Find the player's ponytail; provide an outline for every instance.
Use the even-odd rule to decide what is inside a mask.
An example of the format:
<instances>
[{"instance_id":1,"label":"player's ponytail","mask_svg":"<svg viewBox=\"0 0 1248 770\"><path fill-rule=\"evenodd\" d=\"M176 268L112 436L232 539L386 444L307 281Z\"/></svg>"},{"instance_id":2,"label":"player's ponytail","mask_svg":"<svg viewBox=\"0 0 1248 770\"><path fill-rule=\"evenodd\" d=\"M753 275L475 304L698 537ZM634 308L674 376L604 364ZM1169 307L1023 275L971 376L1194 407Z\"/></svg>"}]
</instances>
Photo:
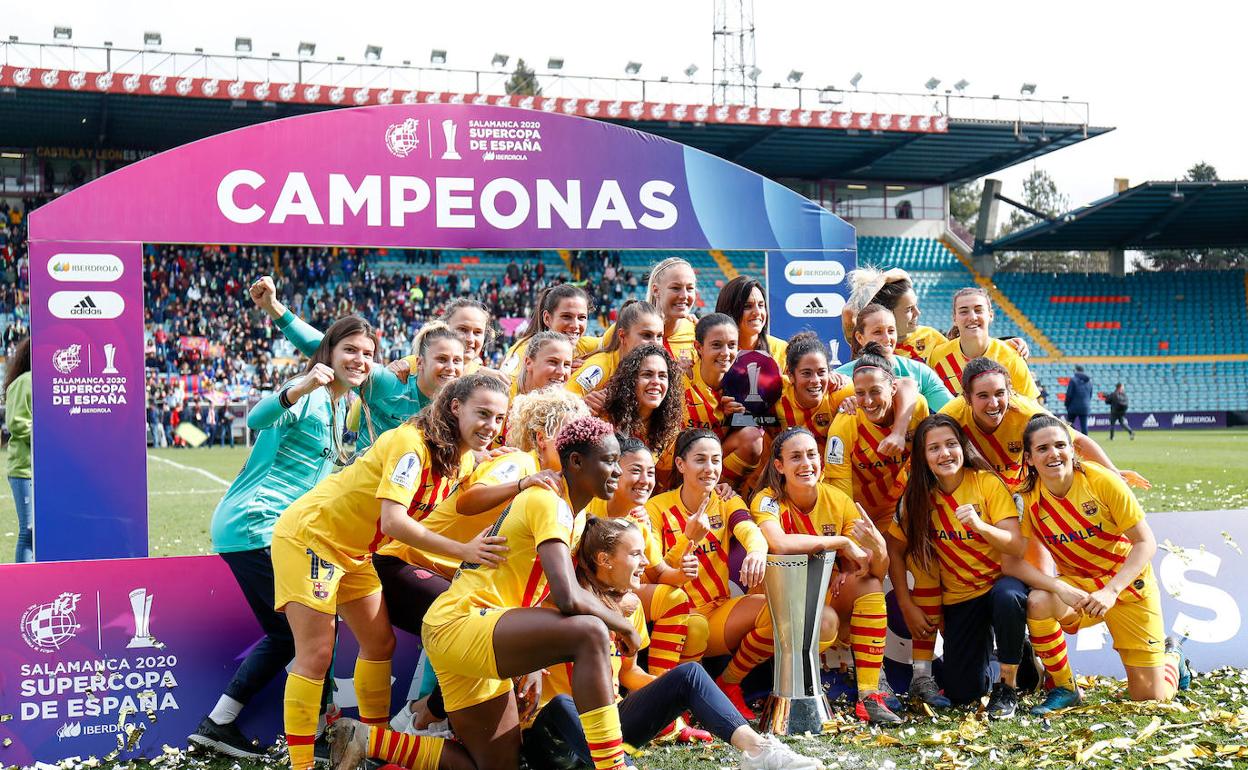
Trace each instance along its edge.
<instances>
[{"instance_id":1,"label":"player's ponytail","mask_svg":"<svg viewBox=\"0 0 1248 770\"><path fill-rule=\"evenodd\" d=\"M575 565L577 579L581 586L592 593L614 610L622 612L620 605L624 593L605 584L596 577L597 557L604 553L613 554L626 532L638 530L636 526L628 517L602 517L592 516L588 518L576 552Z\"/></svg>"},{"instance_id":2,"label":"player's ponytail","mask_svg":"<svg viewBox=\"0 0 1248 770\"><path fill-rule=\"evenodd\" d=\"M893 365L882 346L877 342L872 341L862 348L853 367L854 374L863 369L874 368L882 370L890 381L896 379Z\"/></svg>"},{"instance_id":3,"label":"player's ponytail","mask_svg":"<svg viewBox=\"0 0 1248 770\"><path fill-rule=\"evenodd\" d=\"M852 356L856 359L866 347L858 342L858 335L864 332L867 322L877 314L886 313L892 314L891 310L879 304L869 303L857 313L849 338Z\"/></svg>"},{"instance_id":4,"label":"player's ponytail","mask_svg":"<svg viewBox=\"0 0 1248 770\"><path fill-rule=\"evenodd\" d=\"M566 299L578 298L585 301L588 312L592 314L592 304L586 291L581 287L568 283L563 283L544 288L538 293L525 330L516 340L514 344L518 345L550 329L545 320L546 314L553 315L557 312L559 304Z\"/></svg>"},{"instance_id":5,"label":"player's ponytail","mask_svg":"<svg viewBox=\"0 0 1248 770\"><path fill-rule=\"evenodd\" d=\"M775 494L777 500L787 499L786 486L787 481L784 475L776 466L776 462L781 459L784 445L792 438L798 435L806 435L815 440L814 434L805 427L795 426L784 430L774 439L769 460L766 464L761 476L760 483L761 487L771 489Z\"/></svg>"}]
</instances>

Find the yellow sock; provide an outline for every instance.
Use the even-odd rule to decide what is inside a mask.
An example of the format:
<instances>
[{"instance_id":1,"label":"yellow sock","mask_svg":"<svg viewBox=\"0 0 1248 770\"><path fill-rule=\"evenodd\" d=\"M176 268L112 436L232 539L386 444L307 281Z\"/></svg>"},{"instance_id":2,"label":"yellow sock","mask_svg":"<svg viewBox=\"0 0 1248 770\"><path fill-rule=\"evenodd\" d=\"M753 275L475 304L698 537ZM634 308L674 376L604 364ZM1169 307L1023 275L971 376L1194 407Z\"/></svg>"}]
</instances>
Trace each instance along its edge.
<instances>
[{"instance_id":1,"label":"yellow sock","mask_svg":"<svg viewBox=\"0 0 1248 770\"><path fill-rule=\"evenodd\" d=\"M691 613L686 620L686 636L685 643L680 655L679 662L700 661L704 655L709 643L709 625L705 616L698 613Z\"/></svg>"},{"instance_id":2,"label":"yellow sock","mask_svg":"<svg viewBox=\"0 0 1248 770\"><path fill-rule=\"evenodd\" d=\"M723 458L722 465L721 481L735 488L753 473L757 466L749 464L735 452Z\"/></svg>"},{"instance_id":3,"label":"yellow sock","mask_svg":"<svg viewBox=\"0 0 1248 770\"><path fill-rule=\"evenodd\" d=\"M1164 670L1163 674L1166 686L1161 701L1167 702L1174 698L1177 693L1179 686L1179 677L1180 653L1176 651L1165 654Z\"/></svg>"},{"instance_id":4,"label":"yellow sock","mask_svg":"<svg viewBox=\"0 0 1248 770\"><path fill-rule=\"evenodd\" d=\"M623 746L621 724L616 704L610 704L579 715L593 762L595 770L608 770L625 767L625 752Z\"/></svg>"},{"instance_id":5,"label":"yellow sock","mask_svg":"<svg viewBox=\"0 0 1248 770\"><path fill-rule=\"evenodd\" d=\"M656 587L651 604L651 617L654 623L650 636L648 669L650 674L658 676L672 669L679 663L687 640L690 603L687 594L678 588L664 585Z\"/></svg>"},{"instance_id":6,"label":"yellow sock","mask_svg":"<svg viewBox=\"0 0 1248 770\"><path fill-rule=\"evenodd\" d=\"M385 724L389 718L391 691L391 660L372 661L357 657L354 673L354 687L359 708L360 721L368 725Z\"/></svg>"},{"instance_id":7,"label":"yellow sock","mask_svg":"<svg viewBox=\"0 0 1248 770\"><path fill-rule=\"evenodd\" d=\"M418 736L395 732L383 727L371 726L369 732L367 756L412 770L437 770L445 743L444 739L431 736Z\"/></svg>"},{"instance_id":8,"label":"yellow sock","mask_svg":"<svg viewBox=\"0 0 1248 770\"><path fill-rule=\"evenodd\" d=\"M1034 619L1028 618L1027 624L1032 645L1036 654L1040 659L1056 687L1061 687L1072 691L1076 689L1073 672L1068 660L1067 648L1062 629L1054 618Z\"/></svg>"},{"instance_id":9,"label":"yellow sock","mask_svg":"<svg viewBox=\"0 0 1248 770\"><path fill-rule=\"evenodd\" d=\"M854 656L858 690L860 695L878 690L887 628L887 620L885 600L882 592L873 592L860 597L854 601L851 619L851 643Z\"/></svg>"},{"instance_id":10,"label":"yellow sock","mask_svg":"<svg viewBox=\"0 0 1248 770\"><path fill-rule=\"evenodd\" d=\"M311 770L314 762L314 744L324 681L311 679L292 672L288 674L283 701L284 726L292 770Z\"/></svg>"},{"instance_id":11,"label":"yellow sock","mask_svg":"<svg viewBox=\"0 0 1248 770\"><path fill-rule=\"evenodd\" d=\"M768 607L764 606L755 621L755 628L745 635L721 677L724 682L730 684L739 684L751 670L774 654L774 635L771 615Z\"/></svg>"}]
</instances>

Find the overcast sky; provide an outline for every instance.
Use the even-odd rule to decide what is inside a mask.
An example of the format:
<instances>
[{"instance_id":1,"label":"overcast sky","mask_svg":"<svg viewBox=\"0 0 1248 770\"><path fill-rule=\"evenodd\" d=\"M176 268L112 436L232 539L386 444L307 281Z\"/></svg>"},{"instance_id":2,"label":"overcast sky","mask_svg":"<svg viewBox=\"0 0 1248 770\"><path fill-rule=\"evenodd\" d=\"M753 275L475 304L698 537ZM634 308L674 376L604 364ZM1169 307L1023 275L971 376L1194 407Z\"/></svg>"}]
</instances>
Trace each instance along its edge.
<instances>
[{"instance_id":1,"label":"overcast sky","mask_svg":"<svg viewBox=\"0 0 1248 770\"><path fill-rule=\"evenodd\" d=\"M806 2L798 0L757 0L755 11L757 65L764 71L758 82L782 81L792 68L805 72L804 85L846 85L852 73L862 71L861 89L920 91L928 78L971 81L967 94L1013 96L1024 81L1037 83L1036 97L1090 101L1092 124L1116 127L1117 131L1033 162L1051 173L1075 206L1110 194L1115 176L1138 182L1179 177L1198 159L1214 164L1222 179L1248 179L1248 156L1241 139L1248 115L1248 100L1242 96L1248 14L1238 2L1057 2L1042 3L892 0L886 3ZM20 13L7 13L4 28L26 41L51 41L54 24L72 25L74 43L140 46L144 29L161 31L165 49L231 53L235 35L252 36L257 52L279 51L292 57L300 40L316 41L318 58L341 55L361 61L365 44L382 45L384 62L427 62L430 48L446 48L450 67L487 68L495 51L540 62L562 55L567 74L621 75L628 59L644 62L642 75L677 77L692 62L708 80L713 66L713 0L633 0L418 2L356 0L346 3L215 0L207 3L58 0L23 4ZM1007 194L1018 194L1029 164L1004 173Z\"/></svg>"}]
</instances>

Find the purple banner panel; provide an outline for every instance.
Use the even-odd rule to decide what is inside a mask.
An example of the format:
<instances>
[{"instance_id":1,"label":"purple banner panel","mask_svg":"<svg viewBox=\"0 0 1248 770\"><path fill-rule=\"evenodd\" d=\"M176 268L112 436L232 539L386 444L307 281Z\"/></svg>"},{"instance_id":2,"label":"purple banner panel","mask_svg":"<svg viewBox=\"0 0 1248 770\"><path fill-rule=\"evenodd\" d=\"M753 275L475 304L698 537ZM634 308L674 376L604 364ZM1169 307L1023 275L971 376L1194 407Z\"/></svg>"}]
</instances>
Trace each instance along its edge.
<instances>
[{"instance_id":1,"label":"purple banner panel","mask_svg":"<svg viewBox=\"0 0 1248 770\"><path fill-rule=\"evenodd\" d=\"M187 737L217 698L246 651L260 638L260 630L225 563L216 557L184 557L0 566L6 590L0 600L0 713L12 718L0 725L0 733L15 742L0 754L7 766L76 756L102 758L122 746L120 758L160 755L162 743L185 747ZM270 739L280 724L280 682L265 707L249 709L245 716L262 716ZM144 732L132 740L136 728Z\"/></svg>"},{"instance_id":2,"label":"purple banner panel","mask_svg":"<svg viewBox=\"0 0 1248 770\"><path fill-rule=\"evenodd\" d=\"M214 705L246 655L264 636L224 561L215 555L10 565L0 566L0 578L7 589L0 598L0 720L0 741L11 738L12 744L0 749L0 760L6 766L56 761L73 756L124 759L161 756L163 744L185 748L188 737ZM281 732L284 677L280 675L245 707L237 723L245 734L270 747ZM358 646L343 624L335 657L335 702L345 710L356 706L352 677ZM393 711L406 701L419 653L415 637L399 632L394 664Z\"/></svg>"},{"instance_id":3,"label":"purple banner panel","mask_svg":"<svg viewBox=\"0 0 1248 770\"><path fill-rule=\"evenodd\" d=\"M33 405L33 454L35 554L39 561L146 556L148 552L141 244L39 241L30 244Z\"/></svg>"},{"instance_id":4,"label":"purple banner panel","mask_svg":"<svg viewBox=\"0 0 1248 770\"><path fill-rule=\"evenodd\" d=\"M311 244L418 248L811 249L854 250L853 228L798 193L723 160L655 136L598 121L545 112L476 104L395 105L329 111L259 124L198 141L124 167L46 204L30 216L30 239L250 244Z\"/></svg>"},{"instance_id":5,"label":"purple banner panel","mask_svg":"<svg viewBox=\"0 0 1248 770\"><path fill-rule=\"evenodd\" d=\"M1128 412L1125 417L1132 430L1215 428L1227 428L1227 411L1185 411L1183 412ZM1110 420L1108 414L1094 414L1089 416L1089 430L1109 430ZM1116 429L1122 430L1120 423Z\"/></svg>"}]
</instances>

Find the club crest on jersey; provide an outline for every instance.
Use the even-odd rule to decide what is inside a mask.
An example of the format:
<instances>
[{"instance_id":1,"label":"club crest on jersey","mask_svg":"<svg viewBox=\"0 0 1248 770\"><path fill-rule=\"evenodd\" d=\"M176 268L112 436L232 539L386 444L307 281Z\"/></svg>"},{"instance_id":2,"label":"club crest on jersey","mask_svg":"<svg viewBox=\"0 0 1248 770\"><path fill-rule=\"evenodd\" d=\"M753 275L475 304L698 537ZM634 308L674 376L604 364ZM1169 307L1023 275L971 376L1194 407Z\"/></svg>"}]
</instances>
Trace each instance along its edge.
<instances>
[{"instance_id":1,"label":"club crest on jersey","mask_svg":"<svg viewBox=\"0 0 1248 770\"><path fill-rule=\"evenodd\" d=\"M825 461L828 465L840 465L844 463L844 444L842 439L838 436L833 436L828 439Z\"/></svg>"},{"instance_id":2,"label":"club crest on jersey","mask_svg":"<svg viewBox=\"0 0 1248 770\"><path fill-rule=\"evenodd\" d=\"M714 514L709 517L710 528L716 530L722 528L724 523L722 515L718 514Z\"/></svg>"},{"instance_id":3,"label":"club crest on jersey","mask_svg":"<svg viewBox=\"0 0 1248 770\"><path fill-rule=\"evenodd\" d=\"M1095 500L1085 501L1081 506L1084 514L1087 516L1095 516L1098 512L1098 506Z\"/></svg>"},{"instance_id":4,"label":"club crest on jersey","mask_svg":"<svg viewBox=\"0 0 1248 770\"><path fill-rule=\"evenodd\" d=\"M919 339L914 342L914 347L915 351L920 353L924 352L926 347L926 343L924 339Z\"/></svg>"},{"instance_id":5,"label":"club crest on jersey","mask_svg":"<svg viewBox=\"0 0 1248 770\"><path fill-rule=\"evenodd\" d=\"M1021 441L1009 441L1008 444L1008 451L1012 454L1017 454L1023 452L1023 445Z\"/></svg>"},{"instance_id":6,"label":"club crest on jersey","mask_svg":"<svg viewBox=\"0 0 1248 770\"><path fill-rule=\"evenodd\" d=\"M822 535L826 537L831 537L836 535L835 531L832 525L828 523L821 524Z\"/></svg>"},{"instance_id":7,"label":"club crest on jersey","mask_svg":"<svg viewBox=\"0 0 1248 770\"><path fill-rule=\"evenodd\" d=\"M330 594L328 589L325 583L321 581L312 581L312 594L315 599L319 601L323 601L328 599Z\"/></svg>"},{"instance_id":8,"label":"club crest on jersey","mask_svg":"<svg viewBox=\"0 0 1248 770\"><path fill-rule=\"evenodd\" d=\"M829 426L831 421L830 415L822 412L814 416L814 424L820 428L825 428Z\"/></svg>"}]
</instances>

